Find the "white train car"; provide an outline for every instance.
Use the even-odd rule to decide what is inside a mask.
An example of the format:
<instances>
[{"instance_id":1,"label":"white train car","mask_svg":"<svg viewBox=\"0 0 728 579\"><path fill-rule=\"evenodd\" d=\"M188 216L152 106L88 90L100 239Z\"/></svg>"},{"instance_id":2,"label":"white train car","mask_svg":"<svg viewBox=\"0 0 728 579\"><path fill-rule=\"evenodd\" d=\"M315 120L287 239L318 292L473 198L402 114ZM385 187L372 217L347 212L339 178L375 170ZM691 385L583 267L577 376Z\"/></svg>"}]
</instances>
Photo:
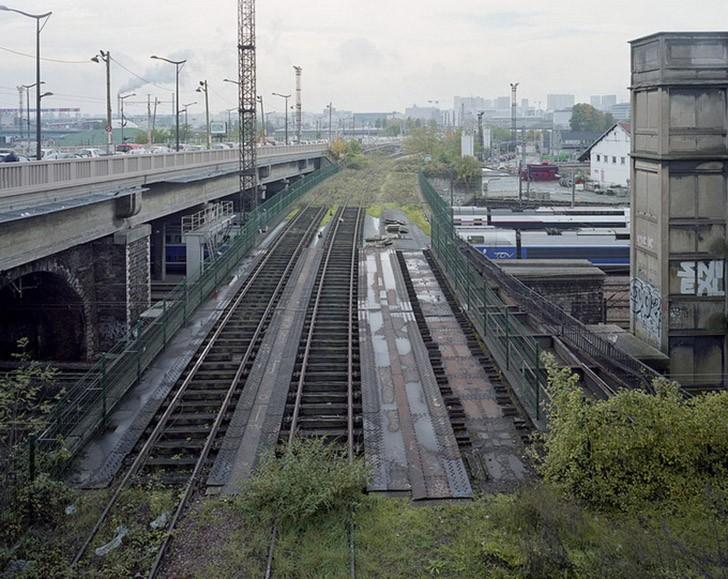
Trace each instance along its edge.
<instances>
[{"instance_id":1,"label":"white train car","mask_svg":"<svg viewBox=\"0 0 728 579\"><path fill-rule=\"evenodd\" d=\"M582 207L578 208L562 207L545 207L532 210L517 211L506 209L492 209L477 207L455 207L453 216L455 227L476 227L493 226L502 228L522 230L561 229L609 228L616 229L630 229L630 209L621 207Z\"/></svg>"}]
</instances>

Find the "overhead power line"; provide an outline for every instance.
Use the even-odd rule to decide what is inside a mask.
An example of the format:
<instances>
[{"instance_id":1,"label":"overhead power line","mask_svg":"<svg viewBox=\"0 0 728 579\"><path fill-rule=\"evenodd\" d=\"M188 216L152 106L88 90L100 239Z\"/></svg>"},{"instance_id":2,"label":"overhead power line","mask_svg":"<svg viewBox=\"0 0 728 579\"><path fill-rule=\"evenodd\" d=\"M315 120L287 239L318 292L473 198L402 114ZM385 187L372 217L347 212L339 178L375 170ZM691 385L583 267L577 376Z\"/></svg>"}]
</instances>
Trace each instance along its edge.
<instances>
[{"instance_id":1,"label":"overhead power line","mask_svg":"<svg viewBox=\"0 0 728 579\"><path fill-rule=\"evenodd\" d=\"M41 60L44 61L65 64L89 64L92 62L90 60L78 61L72 61L68 60L58 59L47 57L41 57ZM26 53L12 49L6 47L0 46L0 50L20 56L36 59L36 55L32 54Z\"/></svg>"},{"instance_id":2,"label":"overhead power line","mask_svg":"<svg viewBox=\"0 0 728 579\"><path fill-rule=\"evenodd\" d=\"M164 91L168 91L168 88L163 87L156 84L146 79L140 75L131 70L118 61L117 59L112 57L111 60L121 68L130 74L147 84L155 87L159 89Z\"/></svg>"}]
</instances>

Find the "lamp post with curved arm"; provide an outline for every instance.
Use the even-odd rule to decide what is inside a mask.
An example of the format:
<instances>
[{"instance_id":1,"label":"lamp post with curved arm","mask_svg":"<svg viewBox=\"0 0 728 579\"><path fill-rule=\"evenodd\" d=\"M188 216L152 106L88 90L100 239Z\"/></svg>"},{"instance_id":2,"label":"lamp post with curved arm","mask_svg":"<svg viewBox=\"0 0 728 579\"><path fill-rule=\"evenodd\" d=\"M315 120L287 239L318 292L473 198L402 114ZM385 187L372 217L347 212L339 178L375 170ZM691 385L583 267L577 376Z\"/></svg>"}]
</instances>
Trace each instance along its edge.
<instances>
[{"instance_id":1,"label":"lamp post with curved arm","mask_svg":"<svg viewBox=\"0 0 728 579\"><path fill-rule=\"evenodd\" d=\"M40 56L40 36L43 29L47 23L49 18L53 12L49 12L42 14L33 14L8 7L4 5L0 5L0 11L13 12L36 20L36 85L38 89L36 93L36 153L36 159L41 161L42 155L41 104L41 97L40 87L41 83ZM45 21L41 27L41 20Z\"/></svg>"},{"instance_id":2,"label":"lamp post with curved arm","mask_svg":"<svg viewBox=\"0 0 728 579\"><path fill-rule=\"evenodd\" d=\"M150 59L160 60L175 65L176 69L176 101L175 105L176 115L176 151L180 151L179 115L180 110L179 97L179 74L182 67L187 61L185 60L176 61L154 55Z\"/></svg>"},{"instance_id":3,"label":"lamp post with curved arm","mask_svg":"<svg viewBox=\"0 0 728 579\"><path fill-rule=\"evenodd\" d=\"M131 97L136 96L136 93L131 93L126 95L119 95L120 108L121 118L121 144L124 145L125 143L124 130L127 124L124 113L124 103L126 99Z\"/></svg>"},{"instance_id":4,"label":"lamp post with curved arm","mask_svg":"<svg viewBox=\"0 0 728 579\"><path fill-rule=\"evenodd\" d=\"M98 54L91 58L91 61L98 63L104 62L106 66L106 70L107 116L107 121L105 129L107 134L107 154L111 154L113 149L113 133L112 116L111 93L111 74L110 70L111 56L109 51L100 50Z\"/></svg>"},{"instance_id":5,"label":"lamp post with curved arm","mask_svg":"<svg viewBox=\"0 0 728 579\"><path fill-rule=\"evenodd\" d=\"M287 145L289 144L288 133L288 99L293 95L289 94L286 95L274 92L272 96L279 96L285 100L285 144Z\"/></svg>"}]
</instances>

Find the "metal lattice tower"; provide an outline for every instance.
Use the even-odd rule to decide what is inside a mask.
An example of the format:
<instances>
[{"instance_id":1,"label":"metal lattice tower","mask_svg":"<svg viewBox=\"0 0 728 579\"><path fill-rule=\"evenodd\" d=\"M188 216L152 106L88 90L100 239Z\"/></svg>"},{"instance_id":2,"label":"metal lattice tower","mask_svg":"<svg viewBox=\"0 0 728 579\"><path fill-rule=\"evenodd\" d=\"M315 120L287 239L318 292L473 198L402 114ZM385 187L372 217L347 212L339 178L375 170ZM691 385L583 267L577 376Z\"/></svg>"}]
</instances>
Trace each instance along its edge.
<instances>
[{"instance_id":1,"label":"metal lattice tower","mask_svg":"<svg viewBox=\"0 0 728 579\"><path fill-rule=\"evenodd\" d=\"M239 62L239 104L240 164L241 212L244 214L257 206L258 196L257 151L256 145L257 129L256 109L257 111L256 69L255 0L238 0L238 19L239 31L238 40ZM246 195L250 197L250 203L246 204Z\"/></svg>"}]
</instances>

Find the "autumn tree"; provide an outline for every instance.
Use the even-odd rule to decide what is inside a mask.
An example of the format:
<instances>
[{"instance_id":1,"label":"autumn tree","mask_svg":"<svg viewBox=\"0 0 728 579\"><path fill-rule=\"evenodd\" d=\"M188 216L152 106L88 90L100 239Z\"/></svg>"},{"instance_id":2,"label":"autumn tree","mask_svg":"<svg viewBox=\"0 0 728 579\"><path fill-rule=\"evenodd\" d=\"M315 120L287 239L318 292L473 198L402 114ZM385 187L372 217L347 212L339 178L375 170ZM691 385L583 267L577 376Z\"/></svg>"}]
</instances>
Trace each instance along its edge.
<instances>
[{"instance_id":1,"label":"autumn tree","mask_svg":"<svg viewBox=\"0 0 728 579\"><path fill-rule=\"evenodd\" d=\"M571 129L575 131L586 132L603 132L610 128L614 123L614 119L611 114L601 112L589 104L582 103L574 106L572 110L572 117L570 123Z\"/></svg>"}]
</instances>

